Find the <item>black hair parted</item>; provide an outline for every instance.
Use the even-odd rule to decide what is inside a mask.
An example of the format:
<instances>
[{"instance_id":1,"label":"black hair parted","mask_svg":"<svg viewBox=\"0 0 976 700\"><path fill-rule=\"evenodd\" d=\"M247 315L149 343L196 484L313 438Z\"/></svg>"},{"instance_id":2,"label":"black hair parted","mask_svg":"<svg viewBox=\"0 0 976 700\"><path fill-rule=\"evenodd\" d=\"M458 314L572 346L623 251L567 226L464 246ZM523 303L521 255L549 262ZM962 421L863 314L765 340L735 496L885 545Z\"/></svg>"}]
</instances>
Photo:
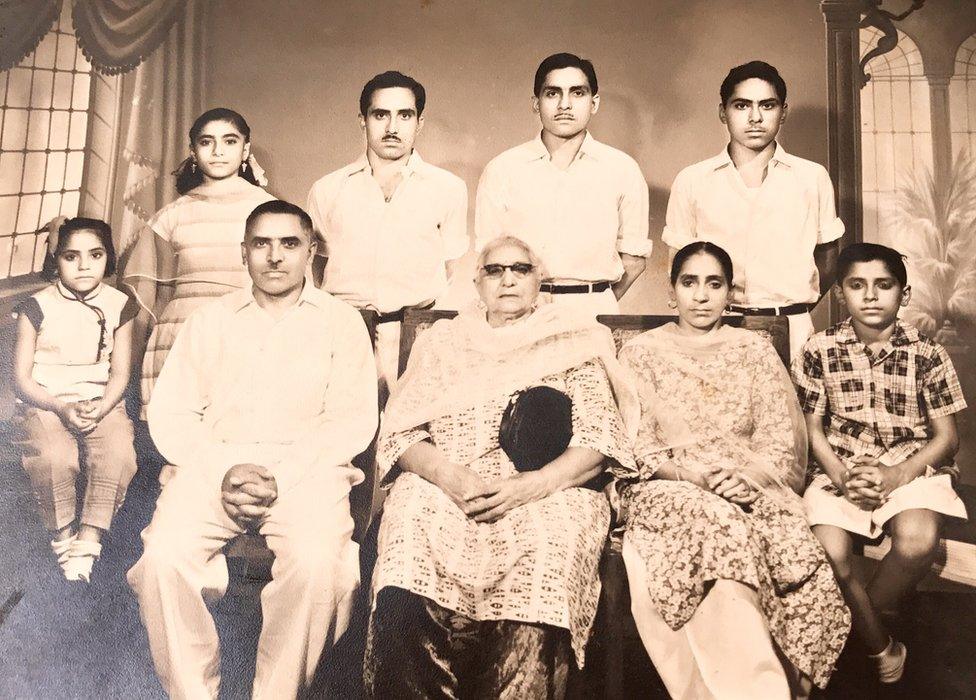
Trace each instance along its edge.
<instances>
[{"instance_id":1,"label":"black hair parted","mask_svg":"<svg viewBox=\"0 0 976 700\"><path fill-rule=\"evenodd\" d=\"M787 99L787 89L785 81L775 67L763 61L754 60L731 69L721 85L720 90L720 97L723 108L734 92L736 86L743 81L754 78L761 79L771 85L781 103L785 104Z\"/></svg>"},{"instance_id":2,"label":"black hair parted","mask_svg":"<svg viewBox=\"0 0 976 700\"><path fill-rule=\"evenodd\" d=\"M538 67L534 78L533 95L539 97L546 78L550 72L564 68L577 68L583 72L587 79L591 93L597 95L599 90L595 69L591 61L570 53L556 53L545 58Z\"/></svg>"},{"instance_id":3,"label":"black hair parted","mask_svg":"<svg viewBox=\"0 0 976 700\"><path fill-rule=\"evenodd\" d=\"M359 106L361 116L366 117L374 93L378 90L382 89L399 87L411 90L414 94L418 118L422 115L426 104L426 91L422 84L413 78L398 71L386 71L375 76L365 84L360 95Z\"/></svg>"},{"instance_id":4,"label":"black hair parted","mask_svg":"<svg viewBox=\"0 0 976 700\"><path fill-rule=\"evenodd\" d=\"M201 114L193 123L189 131L189 139L191 149L206 126L214 121L224 121L233 125L241 134L246 142L250 142L251 130L247 122L241 114L231 109L220 107L211 109ZM176 179L176 189L181 194L185 194L203 183L204 176L199 167L194 168L192 156L184 160L174 172ZM243 170L238 169L238 176L255 185L259 185L251 167Z\"/></svg>"},{"instance_id":5,"label":"black hair parted","mask_svg":"<svg viewBox=\"0 0 976 700\"><path fill-rule=\"evenodd\" d=\"M849 274L855 263L881 261L904 289L907 285L907 271L904 261L904 256L895 249L875 243L860 242L851 244L844 247L838 256L837 269L837 281L840 286Z\"/></svg>"},{"instance_id":6,"label":"black hair parted","mask_svg":"<svg viewBox=\"0 0 976 700\"><path fill-rule=\"evenodd\" d=\"M733 277L733 263L728 253L718 245L704 240L698 240L684 246L676 252L671 263L670 280L672 286L676 284L679 275L686 261L695 254L706 254L712 256L719 264L722 269L727 285L731 288Z\"/></svg>"},{"instance_id":7,"label":"black hair parted","mask_svg":"<svg viewBox=\"0 0 976 700\"><path fill-rule=\"evenodd\" d=\"M83 231L89 231L95 234L101 243L106 253L106 261L105 276L109 276L115 273L117 262L117 258L110 225L103 220L83 217L75 217L66 220L58 229L56 243L53 250L49 250L44 260L41 273L44 278L51 281L57 278L57 256L65 249L72 234Z\"/></svg>"}]
</instances>

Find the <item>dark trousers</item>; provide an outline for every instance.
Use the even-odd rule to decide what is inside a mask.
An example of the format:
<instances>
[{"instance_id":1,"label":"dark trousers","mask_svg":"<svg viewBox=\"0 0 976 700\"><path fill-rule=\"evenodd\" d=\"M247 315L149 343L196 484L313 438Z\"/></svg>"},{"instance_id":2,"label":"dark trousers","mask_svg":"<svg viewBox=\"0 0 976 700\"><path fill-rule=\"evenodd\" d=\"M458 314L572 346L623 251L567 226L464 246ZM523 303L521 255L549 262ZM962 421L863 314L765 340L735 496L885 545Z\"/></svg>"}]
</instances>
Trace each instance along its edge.
<instances>
[{"instance_id":1,"label":"dark trousers","mask_svg":"<svg viewBox=\"0 0 976 700\"><path fill-rule=\"evenodd\" d=\"M488 698L513 699L556 699L565 697L567 676L572 655L568 631L553 626L504 620L478 621L449 610L423 597L402 589L388 587L379 592L376 609L371 618L364 666L365 694L370 698L447 698L460 700Z\"/></svg>"}]
</instances>

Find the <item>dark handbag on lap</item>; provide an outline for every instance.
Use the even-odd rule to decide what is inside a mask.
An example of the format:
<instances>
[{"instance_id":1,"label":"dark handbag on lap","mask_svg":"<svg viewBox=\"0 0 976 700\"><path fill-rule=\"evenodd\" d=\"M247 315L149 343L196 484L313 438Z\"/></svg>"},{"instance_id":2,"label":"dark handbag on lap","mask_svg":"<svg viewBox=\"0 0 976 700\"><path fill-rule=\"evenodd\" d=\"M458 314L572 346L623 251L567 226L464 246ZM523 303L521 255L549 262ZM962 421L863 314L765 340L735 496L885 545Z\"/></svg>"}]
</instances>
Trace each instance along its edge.
<instances>
[{"instance_id":1,"label":"dark handbag on lap","mask_svg":"<svg viewBox=\"0 0 976 700\"><path fill-rule=\"evenodd\" d=\"M538 470L566 451L572 437L572 400L564 393L552 387L539 385L515 393L511 398L503 414L499 430L499 444L520 472Z\"/></svg>"}]
</instances>

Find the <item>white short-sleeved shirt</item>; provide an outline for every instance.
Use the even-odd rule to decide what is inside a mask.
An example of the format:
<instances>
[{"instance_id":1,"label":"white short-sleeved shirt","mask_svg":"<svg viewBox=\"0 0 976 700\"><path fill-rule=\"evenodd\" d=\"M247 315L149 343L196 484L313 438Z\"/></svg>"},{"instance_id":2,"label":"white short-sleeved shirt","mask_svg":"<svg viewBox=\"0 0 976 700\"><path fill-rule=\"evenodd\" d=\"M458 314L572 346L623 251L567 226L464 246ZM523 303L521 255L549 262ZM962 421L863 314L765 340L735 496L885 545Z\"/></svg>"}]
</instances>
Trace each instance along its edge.
<instances>
[{"instance_id":1,"label":"white short-sleeved shirt","mask_svg":"<svg viewBox=\"0 0 976 700\"><path fill-rule=\"evenodd\" d=\"M737 304L762 307L815 302L820 298L819 277L813 254L817 245L839 239L844 233L844 224L836 215L833 186L826 169L819 164L789 154L777 144L762 185L757 188L746 187L726 148L717 156L687 167L678 174L671 189L662 241L676 250L697 239L707 240L720 246L730 254L735 268L734 297Z\"/></svg>"},{"instance_id":2,"label":"white short-sleeved shirt","mask_svg":"<svg viewBox=\"0 0 976 700\"><path fill-rule=\"evenodd\" d=\"M308 211L325 244L323 253L328 257L323 289L358 308L372 307L384 313L438 298L448 287L444 263L461 257L468 250L467 221L467 190L464 181L447 171L427 163L414 151L402 169L403 178L389 202L385 201L381 187L374 177L365 154L355 162L323 177L312 186L308 200Z\"/></svg>"},{"instance_id":3,"label":"white short-sleeved shirt","mask_svg":"<svg viewBox=\"0 0 976 700\"><path fill-rule=\"evenodd\" d=\"M488 241L503 235L511 235L526 241L544 261L552 281L619 281L624 271L619 253L643 257L650 254L647 184L636 161L624 152L598 142L588 132L574 161L564 170L556 167L540 137L504 152L488 163L481 177L476 199L475 248L480 251Z\"/></svg>"}]
</instances>

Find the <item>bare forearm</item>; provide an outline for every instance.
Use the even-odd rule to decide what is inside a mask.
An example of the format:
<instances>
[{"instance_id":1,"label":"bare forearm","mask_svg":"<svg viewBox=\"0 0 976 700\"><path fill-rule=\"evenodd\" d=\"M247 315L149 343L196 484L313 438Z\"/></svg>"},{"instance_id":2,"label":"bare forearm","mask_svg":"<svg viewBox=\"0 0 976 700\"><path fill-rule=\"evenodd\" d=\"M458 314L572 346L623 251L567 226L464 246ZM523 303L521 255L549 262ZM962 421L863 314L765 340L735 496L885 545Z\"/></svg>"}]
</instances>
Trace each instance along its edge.
<instances>
[{"instance_id":1,"label":"bare forearm","mask_svg":"<svg viewBox=\"0 0 976 700\"><path fill-rule=\"evenodd\" d=\"M680 466L672 460L668 460L662 464L653 472L653 479L660 479L678 481L687 481L703 487L705 486L700 474Z\"/></svg>"},{"instance_id":2,"label":"bare forearm","mask_svg":"<svg viewBox=\"0 0 976 700\"><path fill-rule=\"evenodd\" d=\"M955 454L958 447L958 440L953 436L942 434L937 434L922 448L909 458L897 465L902 472L901 481L904 485L924 474L928 466L937 466L949 462Z\"/></svg>"},{"instance_id":3,"label":"bare forearm","mask_svg":"<svg viewBox=\"0 0 976 700\"><path fill-rule=\"evenodd\" d=\"M30 377L24 378L18 377L15 382L16 394L23 402L40 409L60 414L66 408L66 403L50 394L47 390Z\"/></svg>"},{"instance_id":4,"label":"bare forearm","mask_svg":"<svg viewBox=\"0 0 976 700\"><path fill-rule=\"evenodd\" d=\"M121 401L129 382L129 373L127 367L125 373L119 372L112 372L106 385L104 394L100 401L101 405L101 414L105 415Z\"/></svg>"},{"instance_id":5,"label":"bare forearm","mask_svg":"<svg viewBox=\"0 0 976 700\"><path fill-rule=\"evenodd\" d=\"M538 475L544 480L545 492L549 495L565 489L583 485L604 471L604 456L598 452L589 448L579 447L570 447L560 456L540 469Z\"/></svg>"},{"instance_id":6,"label":"bare forearm","mask_svg":"<svg viewBox=\"0 0 976 700\"><path fill-rule=\"evenodd\" d=\"M821 298L828 293L831 287L836 282L836 275L837 261L839 253L839 245L836 241L816 246L814 250L814 260L818 271L819 281L819 290Z\"/></svg>"},{"instance_id":7,"label":"bare forearm","mask_svg":"<svg viewBox=\"0 0 976 700\"><path fill-rule=\"evenodd\" d=\"M834 484L839 485L843 483L843 474L846 468L844 464L834 452L822 430L814 430L808 429L810 447L814 457Z\"/></svg>"},{"instance_id":8,"label":"bare forearm","mask_svg":"<svg viewBox=\"0 0 976 700\"><path fill-rule=\"evenodd\" d=\"M400 457L397 463L401 470L413 473L442 488L444 487L447 471L453 466L436 446L427 441L421 441L410 446Z\"/></svg>"},{"instance_id":9,"label":"bare forearm","mask_svg":"<svg viewBox=\"0 0 976 700\"><path fill-rule=\"evenodd\" d=\"M646 269L646 262L645 258L621 253L620 256L624 269L624 273L620 280L612 285L612 289L615 296L618 300L622 298L627 291Z\"/></svg>"}]
</instances>

